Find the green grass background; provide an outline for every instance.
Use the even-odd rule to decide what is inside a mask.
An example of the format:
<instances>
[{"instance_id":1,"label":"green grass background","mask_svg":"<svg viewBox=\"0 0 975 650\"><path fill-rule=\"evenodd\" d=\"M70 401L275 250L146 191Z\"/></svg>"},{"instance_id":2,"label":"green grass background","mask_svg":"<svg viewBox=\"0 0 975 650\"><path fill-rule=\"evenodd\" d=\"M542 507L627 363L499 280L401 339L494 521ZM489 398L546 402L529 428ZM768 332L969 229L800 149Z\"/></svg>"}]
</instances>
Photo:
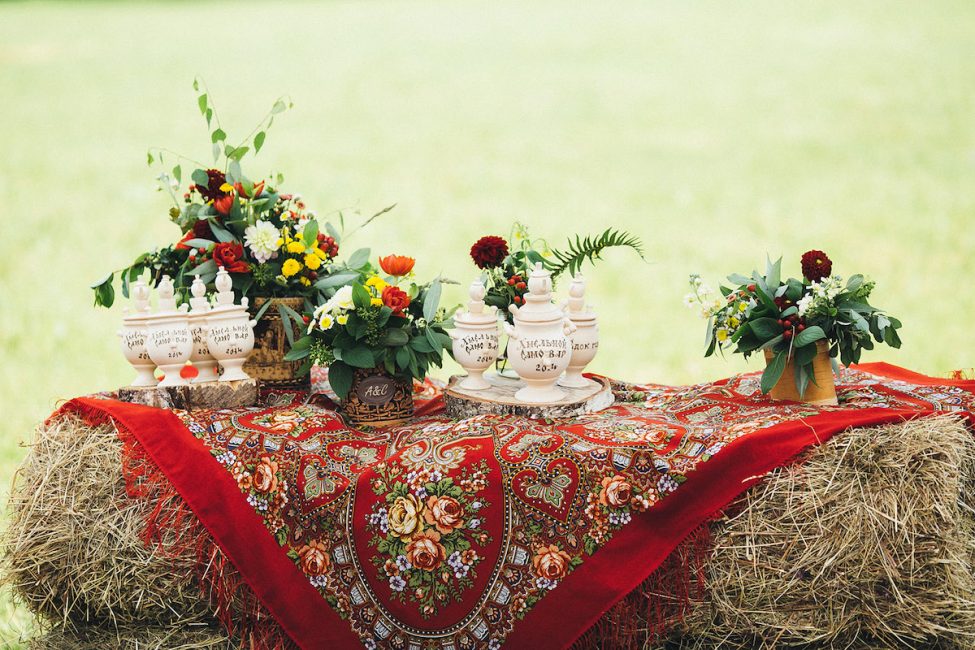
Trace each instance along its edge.
<instances>
[{"instance_id":1,"label":"green grass background","mask_svg":"<svg viewBox=\"0 0 975 650\"><path fill-rule=\"evenodd\" d=\"M904 320L904 349L869 355L931 374L974 364L975 270L975 5L967 0L926 2L626 1L607 3L496 0L407 2L378 0L321 3L17 3L0 5L0 406L0 482L6 487L24 450L18 445L61 399L124 384L132 374L116 347L120 310L93 310L88 284L148 248L177 238L145 162L145 147L159 144L204 159L209 142L189 84L195 74L205 78L230 139L246 134L279 94L291 94L296 108L278 118L259 157L244 166L252 177L276 170L321 213L355 206L367 212L395 202L399 207L344 246L414 255L421 276L444 273L465 283L475 275L466 250L482 234L506 235L514 219L557 244L570 234L622 227L644 238L649 264L624 251L611 253L590 275L590 298L601 314L602 347L592 369L623 378L683 384L744 371L741 360L702 359L703 323L681 305L687 274L698 271L713 281L783 254L787 271L798 274L798 256L811 247L829 251L839 274L867 273L879 280L874 302ZM28 623L24 613L7 604L0 636L12 644Z\"/></svg>"}]
</instances>

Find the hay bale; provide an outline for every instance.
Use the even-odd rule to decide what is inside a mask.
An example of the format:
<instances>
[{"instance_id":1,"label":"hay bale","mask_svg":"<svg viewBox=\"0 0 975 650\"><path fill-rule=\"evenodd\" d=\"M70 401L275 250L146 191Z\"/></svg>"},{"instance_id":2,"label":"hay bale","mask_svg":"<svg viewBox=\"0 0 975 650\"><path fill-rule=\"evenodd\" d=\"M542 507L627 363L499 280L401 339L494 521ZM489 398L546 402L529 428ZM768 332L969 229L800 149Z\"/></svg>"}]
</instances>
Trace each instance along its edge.
<instances>
[{"instance_id":1,"label":"hay bale","mask_svg":"<svg viewBox=\"0 0 975 650\"><path fill-rule=\"evenodd\" d=\"M51 621L72 625L107 624L118 626L167 622L210 624L210 605L203 600L197 581L191 577L194 557L163 558L149 550L139 537L153 504L127 497L120 464L121 443L112 425L89 426L76 417L62 417L39 429L16 476L8 505L8 525L4 533L5 581L16 595L31 611Z\"/></svg>"},{"instance_id":2,"label":"hay bale","mask_svg":"<svg viewBox=\"0 0 975 650\"><path fill-rule=\"evenodd\" d=\"M709 598L692 611L685 632L696 638L695 647L787 647L813 644L828 647L975 647L975 493L975 438L959 418L937 417L883 427L852 430L805 454L804 462L775 470L767 480L747 492L728 512L734 513L712 525L714 552L705 569Z\"/></svg>"},{"instance_id":3,"label":"hay bale","mask_svg":"<svg viewBox=\"0 0 975 650\"><path fill-rule=\"evenodd\" d=\"M109 648L134 648L140 650L225 650L236 647L221 629L202 626L135 626L129 625L115 629L93 628L70 628L58 627L41 636L32 639L27 646L28 650L105 650Z\"/></svg>"},{"instance_id":4,"label":"hay bale","mask_svg":"<svg viewBox=\"0 0 975 650\"><path fill-rule=\"evenodd\" d=\"M712 525L715 548L706 567L707 597L696 603L668 647L906 647L927 645L956 648L974 648L975 616L975 518L971 493L975 478L975 443L969 430L956 418L939 417L879 428L854 429L805 454L803 463L780 469L740 498L725 517ZM91 427L69 416L40 428L14 484L5 539L6 580L29 609L56 625L30 647L39 649L105 647L229 647L227 637L213 626L213 609L193 576L194 554L165 559L146 548L139 536L153 503L126 497L120 464L121 442L112 426ZM235 609L246 613L250 604L235 604Z\"/></svg>"}]
</instances>

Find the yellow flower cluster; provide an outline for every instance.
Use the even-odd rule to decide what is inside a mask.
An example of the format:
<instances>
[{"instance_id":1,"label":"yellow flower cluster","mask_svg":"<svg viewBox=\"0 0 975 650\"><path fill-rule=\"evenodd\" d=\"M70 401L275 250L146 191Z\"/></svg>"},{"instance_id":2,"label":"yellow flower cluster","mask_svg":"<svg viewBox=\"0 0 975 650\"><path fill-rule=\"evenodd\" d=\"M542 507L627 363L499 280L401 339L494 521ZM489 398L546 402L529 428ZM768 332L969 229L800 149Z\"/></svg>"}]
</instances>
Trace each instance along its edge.
<instances>
[{"instance_id":1,"label":"yellow flower cluster","mask_svg":"<svg viewBox=\"0 0 975 650\"><path fill-rule=\"evenodd\" d=\"M377 274L371 276L366 280L365 285L370 291L372 295L371 302L372 306L380 306L383 304L382 297L383 290L389 285Z\"/></svg>"},{"instance_id":2,"label":"yellow flower cluster","mask_svg":"<svg viewBox=\"0 0 975 650\"><path fill-rule=\"evenodd\" d=\"M316 271L321 268L324 261L328 259L328 254L320 248L316 240L310 247L306 247L300 236L294 238L286 228L282 233L282 237L278 241L278 248L286 253L299 256L300 258L288 258L282 265L282 275L287 278L295 277L306 268L311 271ZM303 276L297 279L303 285L308 287L311 283L309 278Z\"/></svg>"}]
</instances>

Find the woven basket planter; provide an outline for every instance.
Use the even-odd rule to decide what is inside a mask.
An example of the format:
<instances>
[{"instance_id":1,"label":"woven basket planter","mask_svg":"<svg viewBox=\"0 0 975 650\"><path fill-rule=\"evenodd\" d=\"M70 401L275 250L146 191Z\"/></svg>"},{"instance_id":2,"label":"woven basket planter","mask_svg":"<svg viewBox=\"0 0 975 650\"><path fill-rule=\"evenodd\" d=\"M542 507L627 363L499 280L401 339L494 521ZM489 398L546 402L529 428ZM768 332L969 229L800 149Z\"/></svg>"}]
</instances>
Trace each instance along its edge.
<instances>
[{"instance_id":1,"label":"woven basket planter","mask_svg":"<svg viewBox=\"0 0 975 650\"><path fill-rule=\"evenodd\" d=\"M287 361L283 358L289 349L289 345L284 323L278 310L278 305L282 304L300 313L304 306L304 299L300 297L270 298L259 297L254 299L249 309L253 317L269 300L273 303L265 312L255 327L255 344L253 352L243 368L248 375L261 381L265 386L286 388L291 387L307 387L309 383L309 372L299 373L302 361ZM294 339L301 337L301 323L292 323Z\"/></svg>"},{"instance_id":2,"label":"woven basket planter","mask_svg":"<svg viewBox=\"0 0 975 650\"><path fill-rule=\"evenodd\" d=\"M355 426L365 426L376 427L401 425L412 419L414 409L412 389L412 382L394 377L381 368L355 369L351 390L342 404L343 411L348 421Z\"/></svg>"}]
</instances>

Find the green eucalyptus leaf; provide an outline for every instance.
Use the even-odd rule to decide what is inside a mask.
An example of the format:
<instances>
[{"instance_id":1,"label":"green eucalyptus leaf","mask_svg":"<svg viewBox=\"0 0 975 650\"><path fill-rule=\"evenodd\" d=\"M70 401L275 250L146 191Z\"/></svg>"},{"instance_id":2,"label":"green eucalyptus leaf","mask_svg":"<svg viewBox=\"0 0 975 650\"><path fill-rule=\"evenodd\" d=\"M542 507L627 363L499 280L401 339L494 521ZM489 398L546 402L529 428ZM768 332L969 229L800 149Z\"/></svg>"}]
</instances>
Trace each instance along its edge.
<instances>
[{"instance_id":1,"label":"green eucalyptus leaf","mask_svg":"<svg viewBox=\"0 0 975 650\"><path fill-rule=\"evenodd\" d=\"M328 381L336 395L343 400L347 397L352 385L354 372L352 368L342 361L334 361L329 367Z\"/></svg>"},{"instance_id":2,"label":"green eucalyptus leaf","mask_svg":"<svg viewBox=\"0 0 975 650\"><path fill-rule=\"evenodd\" d=\"M253 142L255 150L255 153L259 153L263 145L266 138L266 131L261 131L256 134Z\"/></svg>"},{"instance_id":3,"label":"green eucalyptus leaf","mask_svg":"<svg viewBox=\"0 0 975 650\"><path fill-rule=\"evenodd\" d=\"M783 351L778 351L769 362L761 377L761 392L766 395L774 387L781 377L784 371L787 360L787 353Z\"/></svg>"},{"instance_id":4,"label":"green eucalyptus leaf","mask_svg":"<svg viewBox=\"0 0 975 650\"><path fill-rule=\"evenodd\" d=\"M198 105L201 115L205 115L208 107L208 97L205 92L198 97Z\"/></svg>"},{"instance_id":5,"label":"green eucalyptus leaf","mask_svg":"<svg viewBox=\"0 0 975 650\"><path fill-rule=\"evenodd\" d=\"M757 337L763 340L767 340L782 334L783 329L774 318L765 318L760 318L750 321L750 327Z\"/></svg>"},{"instance_id":6,"label":"green eucalyptus leaf","mask_svg":"<svg viewBox=\"0 0 975 650\"><path fill-rule=\"evenodd\" d=\"M196 169L191 173L191 178L195 184L200 186L207 187L209 182L209 178L205 170L201 169Z\"/></svg>"},{"instance_id":7,"label":"green eucalyptus leaf","mask_svg":"<svg viewBox=\"0 0 975 650\"><path fill-rule=\"evenodd\" d=\"M304 228L302 236L302 240L306 248L310 248L316 242L319 231L319 225L316 219L309 219Z\"/></svg>"},{"instance_id":8,"label":"green eucalyptus leaf","mask_svg":"<svg viewBox=\"0 0 975 650\"><path fill-rule=\"evenodd\" d=\"M372 351L367 347L362 345L358 345L349 349L343 351L343 361L351 366L366 369L375 367L376 361Z\"/></svg>"},{"instance_id":9,"label":"green eucalyptus leaf","mask_svg":"<svg viewBox=\"0 0 975 650\"><path fill-rule=\"evenodd\" d=\"M211 135L211 143L217 143L226 140L226 134L221 128L217 128Z\"/></svg>"},{"instance_id":10,"label":"green eucalyptus leaf","mask_svg":"<svg viewBox=\"0 0 975 650\"><path fill-rule=\"evenodd\" d=\"M442 285L438 277L429 287L424 298L423 307L423 316L429 322L433 322L436 316L440 301L442 292Z\"/></svg>"},{"instance_id":11,"label":"green eucalyptus leaf","mask_svg":"<svg viewBox=\"0 0 975 650\"><path fill-rule=\"evenodd\" d=\"M824 330L818 326L810 326L797 334L794 340L794 346L800 348L825 338L826 336Z\"/></svg>"},{"instance_id":12,"label":"green eucalyptus leaf","mask_svg":"<svg viewBox=\"0 0 975 650\"><path fill-rule=\"evenodd\" d=\"M352 269L361 269L368 263L371 252L370 248L362 248L355 251L348 259L347 266Z\"/></svg>"}]
</instances>

